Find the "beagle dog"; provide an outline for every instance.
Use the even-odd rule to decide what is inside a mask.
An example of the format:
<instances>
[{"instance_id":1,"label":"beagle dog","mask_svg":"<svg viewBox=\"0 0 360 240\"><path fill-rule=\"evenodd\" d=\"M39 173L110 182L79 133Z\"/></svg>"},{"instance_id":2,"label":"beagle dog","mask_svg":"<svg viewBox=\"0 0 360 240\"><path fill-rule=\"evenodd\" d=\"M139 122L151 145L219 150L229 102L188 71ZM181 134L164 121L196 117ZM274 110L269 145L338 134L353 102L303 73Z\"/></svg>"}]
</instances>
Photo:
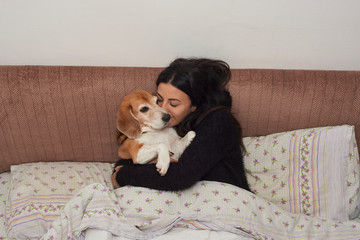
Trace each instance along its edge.
<instances>
[{"instance_id":1,"label":"beagle dog","mask_svg":"<svg viewBox=\"0 0 360 240\"><path fill-rule=\"evenodd\" d=\"M156 104L157 97L149 92L142 90L137 90L124 97L120 105L117 115L116 125L119 132L118 137L119 148L118 149L118 156L122 159L132 159L133 163L138 164L145 164L157 157L156 167L161 176L165 175L169 167L170 161L170 155L175 159L179 159L185 149L195 137L195 131L189 131L183 138L179 137L174 128L166 127L170 122L170 115L163 109Z\"/></svg>"}]
</instances>

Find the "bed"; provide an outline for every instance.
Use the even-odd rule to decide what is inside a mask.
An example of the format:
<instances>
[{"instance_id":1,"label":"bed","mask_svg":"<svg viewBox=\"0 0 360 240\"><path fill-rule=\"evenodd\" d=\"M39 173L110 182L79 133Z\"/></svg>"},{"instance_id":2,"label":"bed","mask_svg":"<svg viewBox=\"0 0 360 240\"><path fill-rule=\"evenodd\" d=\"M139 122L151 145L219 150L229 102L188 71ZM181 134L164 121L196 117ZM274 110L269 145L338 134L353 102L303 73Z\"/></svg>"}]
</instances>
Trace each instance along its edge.
<instances>
[{"instance_id":1,"label":"bed","mask_svg":"<svg viewBox=\"0 0 360 240\"><path fill-rule=\"evenodd\" d=\"M181 192L163 192L150 189L127 186L114 190L110 180L113 165L117 159L117 149L115 125L116 113L120 101L124 95L135 89L155 90L155 80L162 68L50 66L0 66L0 239L228 239L360 239L360 163L357 143L360 139L360 71L286 70L264 69L233 69L229 89L233 97L233 113L242 125L246 148L245 165L252 193L218 182L202 181Z\"/></svg>"}]
</instances>

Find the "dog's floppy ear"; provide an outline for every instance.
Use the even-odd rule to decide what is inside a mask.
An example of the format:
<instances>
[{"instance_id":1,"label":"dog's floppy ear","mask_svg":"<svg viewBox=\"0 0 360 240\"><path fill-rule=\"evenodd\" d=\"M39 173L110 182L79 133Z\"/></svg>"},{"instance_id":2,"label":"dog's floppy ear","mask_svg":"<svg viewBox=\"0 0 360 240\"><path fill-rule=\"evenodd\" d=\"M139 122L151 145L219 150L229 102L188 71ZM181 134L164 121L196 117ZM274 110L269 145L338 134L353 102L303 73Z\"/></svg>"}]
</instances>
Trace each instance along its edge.
<instances>
[{"instance_id":1,"label":"dog's floppy ear","mask_svg":"<svg viewBox=\"0 0 360 240\"><path fill-rule=\"evenodd\" d=\"M125 104L121 104L121 105L117 113L117 118L116 125L118 130L129 138L134 139L140 136L141 134L141 128L140 124L136 118L134 116L132 112L132 108L130 103L126 104L125 102Z\"/></svg>"}]
</instances>

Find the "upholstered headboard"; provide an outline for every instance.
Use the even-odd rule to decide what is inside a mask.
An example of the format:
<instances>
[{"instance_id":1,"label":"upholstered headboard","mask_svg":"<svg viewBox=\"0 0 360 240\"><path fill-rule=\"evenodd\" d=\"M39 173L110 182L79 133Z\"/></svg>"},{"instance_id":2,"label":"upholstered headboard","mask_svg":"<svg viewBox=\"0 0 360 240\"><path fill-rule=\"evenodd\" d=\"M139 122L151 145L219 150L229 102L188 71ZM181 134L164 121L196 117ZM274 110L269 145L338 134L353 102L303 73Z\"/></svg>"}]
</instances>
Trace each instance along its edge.
<instances>
[{"instance_id":1,"label":"upholstered headboard","mask_svg":"<svg viewBox=\"0 0 360 240\"><path fill-rule=\"evenodd\" d=\"M135 89L155 90L155 80L161 69L157 68L97 67L21 66L0 66L0 172L8 171L11 164L40 161L92 161L113 162L117 161L117 149L115 125L116 112L121 99L126 94ZM233 97L233 112L240 121L243 128L244 136L254 136L302 128L346 124L355 125L358 143L360 139L360 71L323 71L235 69L232 73L232 79L229 88Z\"/></svg>"}]
</instances>

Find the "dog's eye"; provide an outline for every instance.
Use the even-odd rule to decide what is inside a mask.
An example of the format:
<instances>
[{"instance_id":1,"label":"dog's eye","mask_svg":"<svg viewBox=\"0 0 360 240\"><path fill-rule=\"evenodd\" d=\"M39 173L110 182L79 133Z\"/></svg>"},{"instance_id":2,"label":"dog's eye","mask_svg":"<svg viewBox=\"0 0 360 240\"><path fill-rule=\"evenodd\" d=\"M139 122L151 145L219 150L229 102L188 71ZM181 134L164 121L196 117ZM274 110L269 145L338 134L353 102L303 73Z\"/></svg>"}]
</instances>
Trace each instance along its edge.
<instances>
[{"instance_id":1,"label":"dog's eye","mask_svg":"<svg viewBox=\"0 0 360 240\"><path fill-rule=\"evenodd\" d=\"M147 106L143 107L140 109L140 112L144 113L148 111L149 109L149 107L145 107Z\"/></svg>"}]
</instances>

